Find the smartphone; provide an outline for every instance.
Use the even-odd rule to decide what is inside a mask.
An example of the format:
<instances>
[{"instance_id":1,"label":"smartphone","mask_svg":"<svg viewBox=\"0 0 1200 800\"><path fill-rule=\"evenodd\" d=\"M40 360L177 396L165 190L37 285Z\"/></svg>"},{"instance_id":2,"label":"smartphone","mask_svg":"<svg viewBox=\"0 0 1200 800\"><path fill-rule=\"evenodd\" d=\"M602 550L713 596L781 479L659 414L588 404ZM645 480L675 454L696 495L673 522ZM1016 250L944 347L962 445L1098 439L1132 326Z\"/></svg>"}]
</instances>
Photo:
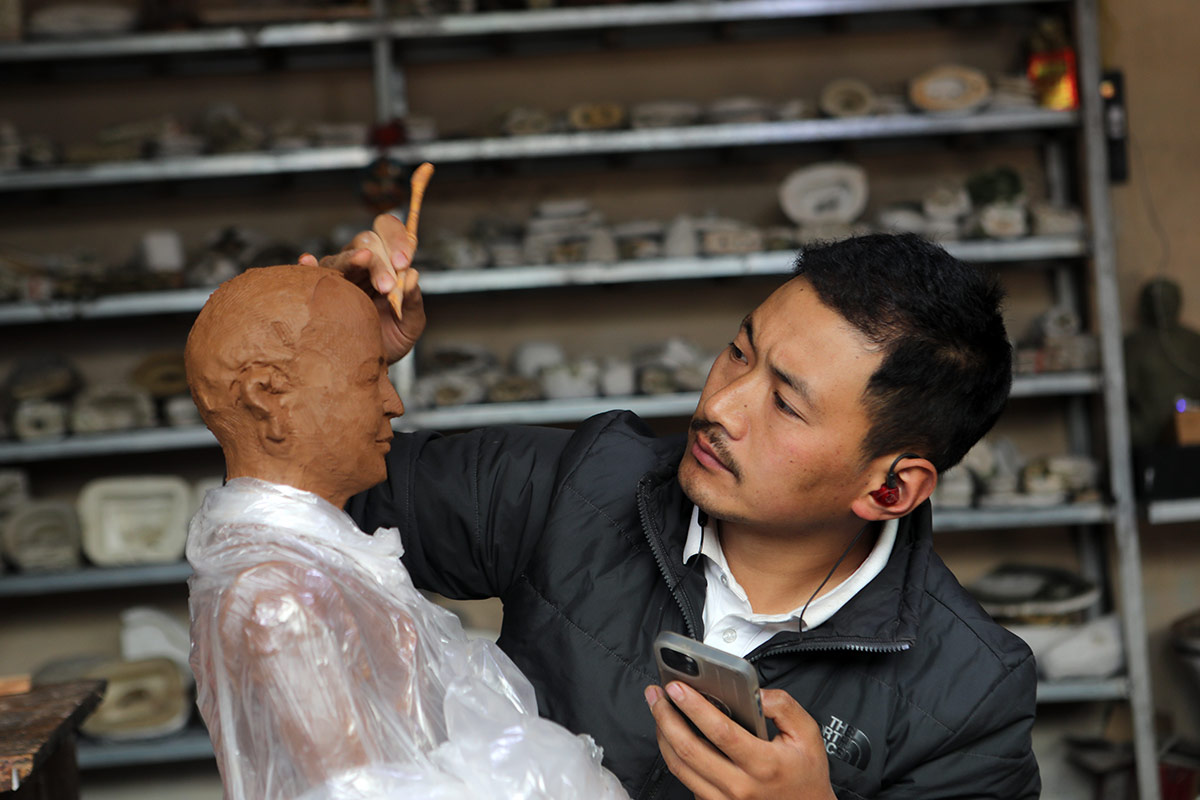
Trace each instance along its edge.
<instances>
[{"instance_id":1,"label":"smartphone","mask_svg":"<svg viewBox=\"0 0 1200 800\"><path fill-rule=\"evenodd\" d=\"M760 690L755 668L746 660L677 633L666 631L657 636L654 646L660 678L664 687L671 681L679 681L693 688L729 717L760 738L769 739L761 705Z\"/></svg>"}]
</instances>

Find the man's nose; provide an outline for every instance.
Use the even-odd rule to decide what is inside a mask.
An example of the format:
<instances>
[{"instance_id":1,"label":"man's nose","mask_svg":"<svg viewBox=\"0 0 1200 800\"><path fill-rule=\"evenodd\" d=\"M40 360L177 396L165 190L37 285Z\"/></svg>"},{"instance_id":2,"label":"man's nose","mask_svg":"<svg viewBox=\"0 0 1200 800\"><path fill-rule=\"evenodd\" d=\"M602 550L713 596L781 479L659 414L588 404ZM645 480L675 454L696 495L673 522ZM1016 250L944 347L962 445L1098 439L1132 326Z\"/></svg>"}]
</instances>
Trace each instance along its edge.
<instances>
[{"instance_id":1,"label":"man's nose","mask_svg":"<svg viewBox=\"0 0 1200 800\"><path fill-rule=\"evenodd\" d=\"M748 408L750 392L753 386L753 373L748 372L734 378L717 389L709 396L703 410L706 419L721 426L732 440L740 439L748 431Z\"/></svg>"}]
</instances>

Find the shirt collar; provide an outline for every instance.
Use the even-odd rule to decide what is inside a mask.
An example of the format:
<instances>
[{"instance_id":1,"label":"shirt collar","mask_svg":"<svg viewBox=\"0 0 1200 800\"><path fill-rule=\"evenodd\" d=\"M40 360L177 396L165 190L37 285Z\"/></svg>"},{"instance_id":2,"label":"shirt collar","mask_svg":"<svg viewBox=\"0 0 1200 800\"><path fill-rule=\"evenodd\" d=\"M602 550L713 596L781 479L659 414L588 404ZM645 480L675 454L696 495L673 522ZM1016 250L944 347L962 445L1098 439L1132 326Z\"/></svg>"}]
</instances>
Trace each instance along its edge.
<instances>
[{"instance_id":1,"label":"shirt collar","mask_svg":"<svg viewBox=\"0 0 1200 800\"><path fill-rule=\"evenodd\" d=\"M899 524L896 518L885 522L870 553L857 570L840 583L813 600L805 611L803 604L784 614L757 614L752 611L746 594L729 569L721 546L716 523L710 520L702 527L699 507L694 506L683 553L684 564L701 554L710 560L705 571L718 575L725 574L728 580L722 586L734 595L743 607L739 616L759 624L799 619L804 609L803 629L812 629L829 619L884 569L892 553ZM710 578L708 582L706 607L717 589Z\"/></svg>"}]
</instances>

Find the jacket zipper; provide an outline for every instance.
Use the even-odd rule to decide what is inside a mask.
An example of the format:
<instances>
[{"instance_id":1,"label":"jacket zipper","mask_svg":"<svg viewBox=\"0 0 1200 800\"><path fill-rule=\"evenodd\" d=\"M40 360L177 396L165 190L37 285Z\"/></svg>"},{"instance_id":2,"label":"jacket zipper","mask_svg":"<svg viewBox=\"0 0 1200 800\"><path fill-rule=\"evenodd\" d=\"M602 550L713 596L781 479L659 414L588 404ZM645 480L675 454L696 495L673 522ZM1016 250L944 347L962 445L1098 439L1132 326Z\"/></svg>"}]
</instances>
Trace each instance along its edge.
<instances>
[{"instance_id":1,"label":"jacket zipper","mask_svg":"<svg viewBox=\"0 0 1200 800\"><path fill-rule=\"evenodd\" d=\"M800 652L847 651L875 653L895 653L910 650L911 644L907 642L881 642L865 643L838 641L825 642L803 642L791 645L782 645L747 658L753 664L766 657Z\"/></svg>"},{"instance_id":2,"label":"jacket zipper","mask_svg":"<svg viewBox=\"0 0 1200 800\"><path fill-rule=\"evenodd\" d=\"M652 534L652 527L647 508L646 487L646 478L639 482L637 493L637 501L643 532L649 542L651 551L672 597L680 609L689 636L694 639L698 638L691 606L668 567L666 555L658 538ZM659 796L666 771L665 763L660 752L657 757L648 782L649 790L639 793L639 798L646 800L653 800Z\"/></svg>"},{"instance_id":3,"label":"jacket zipper","mask_svg":"<svg viewBox=\"0 0 1200 800\"><path fill-rule=\"evenodd\" d=\"M640 519L644 533L650 545L651 551L670 592L681 611L689 636L694 639L699 639L693 617L695 615L687 598L679 588L679 580L673 580L674 574L669 570L665 553L659 540L651 534L652 528L646 505L645 488L646 482L644 478L638 485L637 497Z\"/></svg>"}]
</instances>

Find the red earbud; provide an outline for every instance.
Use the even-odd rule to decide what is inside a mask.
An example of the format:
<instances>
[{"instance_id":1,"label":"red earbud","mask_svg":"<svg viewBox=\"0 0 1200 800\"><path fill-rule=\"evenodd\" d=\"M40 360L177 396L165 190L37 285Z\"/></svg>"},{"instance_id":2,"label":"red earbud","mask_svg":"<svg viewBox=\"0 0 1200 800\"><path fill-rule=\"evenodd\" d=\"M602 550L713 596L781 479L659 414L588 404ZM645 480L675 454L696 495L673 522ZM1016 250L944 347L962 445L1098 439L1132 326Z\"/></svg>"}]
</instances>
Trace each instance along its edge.
<instances>
[{"instance_id":1,"label":"red earbud","mask_svg":"<svg viewBox=\"0 0 1200 800\"><path fill-rule=\"evenodd\" d=\"M880 488L869 493L880 505L889 506L895 505L900 500L900 493L897 485L898 481L895 469L900 460L911 458L921 458L917 455L912 453L903 453L895 458L889 468L885 481Z\"/></svg>"},{"instance_id":2,"label":"red earbud","mask_svg":"<svg viewBox=\"0 0 1200 800\"><path fill-rule=\"evenodd\" d=\"M884 484L880 488L869 493L879 504L886 506L891 506L897 503L899 499L899 492L897 488L891 487Z\"/></svg>"}]
</instances>

